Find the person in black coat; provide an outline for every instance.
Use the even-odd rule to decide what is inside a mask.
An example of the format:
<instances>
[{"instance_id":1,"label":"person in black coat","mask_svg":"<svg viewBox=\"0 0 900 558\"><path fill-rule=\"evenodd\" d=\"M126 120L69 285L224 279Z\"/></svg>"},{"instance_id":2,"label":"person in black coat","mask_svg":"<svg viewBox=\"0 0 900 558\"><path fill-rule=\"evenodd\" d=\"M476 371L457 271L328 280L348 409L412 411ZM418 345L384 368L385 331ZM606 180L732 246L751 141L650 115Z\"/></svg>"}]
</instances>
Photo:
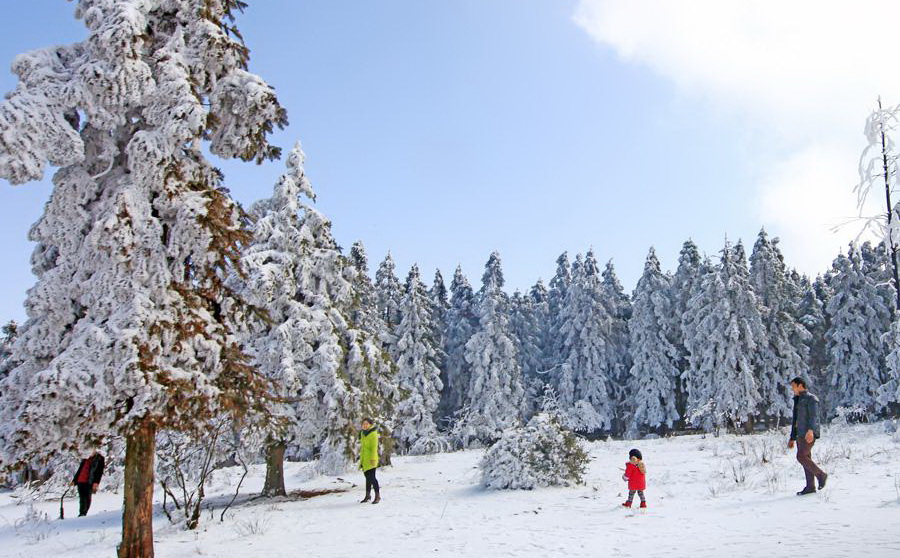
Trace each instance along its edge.
<instances>
[{"instance_id":1,"label":"person in black coat","mask_svg":"<svg viewBox=\"0 0 900 558\"><path fill-rule=\"evenodd\" d=\"M819 491L825 487L828 475L817 466L811 455L813 446L820 435L818 415L818 398L807 390L807 384L803 378L797 377L792 380L790 385L794 395L794 403L791 432L788 447L793 448L796 444L797 450L797 460L804 469L806 484L803 490L796 494L803 496L817 492L814 481L818 481Z\"/></svg>"},{"instance_id":2,"label":"person in black coat","mask_svg":"<svg viewBox=\"0 0 900 558\"><path fill-rule=\"evenodd\" d=\"M79 509L79 517L86 516L91 504L92 494L96 493L103 475L105 466L105 459L96 449L90 456L82 460L73 478L73 485L77 486L80 504Z\"/></svg>"}]
</instances>

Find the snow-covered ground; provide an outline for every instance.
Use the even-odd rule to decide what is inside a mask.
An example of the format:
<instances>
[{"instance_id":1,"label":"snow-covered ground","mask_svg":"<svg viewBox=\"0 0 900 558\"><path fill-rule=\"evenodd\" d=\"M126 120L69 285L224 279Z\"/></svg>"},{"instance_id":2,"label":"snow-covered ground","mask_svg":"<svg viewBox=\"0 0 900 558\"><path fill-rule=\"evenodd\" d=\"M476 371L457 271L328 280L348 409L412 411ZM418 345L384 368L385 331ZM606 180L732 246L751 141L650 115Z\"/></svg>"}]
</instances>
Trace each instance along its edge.
<instances>
[{"instance_id":1,"label":"snow-covered ground","mask_svg":"<svg viewBox=\"0 0 900 558\"><path fill-rule=\"evenodd\" d=\"M688 436L661 440L596 442L589 445L591 459L585 486L527 491L488 491L478 487L478 451L395 459L395 466L380 471L383 501L377 506L359 504L361 489L296 501L248 500L227 513L224 522L205 512L198 532L186 532L170 526L162 515L156 518L157 557L243 557L478 556L627 556L706 557L805 556L828 557L859 556L871 558L900 556L900 437L887 434L883 422L871 425L833 428L815 445L814 456L831 475L826 491L803 498L793 495L803 484L801 469L784 445L785 435L774 433L740 437ZM9 493L0 494L0 557L96 558L113 555L119 532L121 495L99 494L88 517L58 520L58 500L36 503L32 512ZM631 446L642 449L648 470L648 511L627 511L619 507L626 490L620 474ZM286 472L290 490L350 486L335 478L309 478L306 464L289 464ZM226 471L212 487L213 496L228 493L236 476ZM245 494L260 490L263 470L258 468L245 484ZM68 500L67 516L76 516L77 502ZM358 483L362 475L344 477Z\"/></svg>"}]
</instances>

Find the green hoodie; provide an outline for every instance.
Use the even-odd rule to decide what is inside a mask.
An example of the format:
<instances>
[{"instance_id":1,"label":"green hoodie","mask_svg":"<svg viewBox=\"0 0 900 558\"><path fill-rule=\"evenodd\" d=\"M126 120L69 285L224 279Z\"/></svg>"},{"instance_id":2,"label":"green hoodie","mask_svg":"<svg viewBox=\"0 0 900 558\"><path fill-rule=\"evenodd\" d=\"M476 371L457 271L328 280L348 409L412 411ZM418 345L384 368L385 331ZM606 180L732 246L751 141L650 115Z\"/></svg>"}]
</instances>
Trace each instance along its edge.
<instances>
[{"instance_id":1,"label":"green hoodie","mask_svg":"<svg viewBox=\"0 0 900 558\"><path fill-rule=\"evenodd\" d=\"M368 430L365 430L360 433L361 448L360 455L360 468L365 471L378 467L379 463L378 448L378 442L379 434L374 427Z\"/></svg>"}]
</instances>

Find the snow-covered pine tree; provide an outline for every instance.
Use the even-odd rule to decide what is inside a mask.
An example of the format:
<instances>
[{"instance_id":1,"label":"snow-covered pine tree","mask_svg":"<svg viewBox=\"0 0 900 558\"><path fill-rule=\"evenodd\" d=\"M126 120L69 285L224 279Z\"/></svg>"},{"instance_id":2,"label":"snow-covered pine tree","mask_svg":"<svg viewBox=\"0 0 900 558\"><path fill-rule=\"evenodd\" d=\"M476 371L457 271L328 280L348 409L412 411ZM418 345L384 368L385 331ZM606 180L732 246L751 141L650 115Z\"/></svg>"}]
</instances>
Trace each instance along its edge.
<instances>
[{"instance_id":1,"label":"snow-covered pine tree","mask_svg":"<svg viewBox=\"0 0 900 558\"><path fill-rule=\"evenodd\" d=\"M785 266L783 256L778 246L778 238L770 240L765 230L760 230L750 260L750 283L759 304L759 308L766 334L763 344L759 348L756 365L757 383L761 398L758 415L767 422L781 423L790 419L792 412L791 394L788 387L788 381L795 376L808 377L808 349L805 344L811 335L795 317L795 287Z\"/></svg>"},{"instance_id":2,"label":"snow-covered pine tree","mask_svg":"<svg viewBox=\"0 0 900 558\"><path fill-rule=\"evenodd\" d=\"M878 389L876 400L878 405L885 410L892 416L896 416L900 410L900 321L894 321L891 330L884 340L891 349L886 358L884 381Z\"/></svg>"},{"instance_id":3,"label":"snow-covered pine tree","mask_svg":"<svg viewBox=\"0 0 900 558\"><path fill-rule=\"evenodd\" d=\"M516 348L522 370L522 381L525 394L523 416L529 418L538 410L543 391L543 384L539 376L543 366L543 356L539 337L542 324L539 320L538 305L530 295L523 295L517 289L511 300L510 330L516 344Z\"/></svg>"},{"instance_id":4,"label":"snow-covered pine tree","mask_svg":"<svg viewBox=\"0 0 900 558\"><path fill-rule=\"evenodd\" d=\"M749 284L749 275L743 249L740 244L734 247L727 243L722 252L720 265L712 269L704 275L698 293L690 302L684 325L685 345L689 355L689 368L684 374L688 398L687 412L692 422L709 430L728 425L735 427L742 425L751 426L753 415L759 402L759 395L754 364L759 347L765 342L765 333L755 297Z\"/></svg>"},{"instance_id":5,"label":"snow-covered pine tree","mask_svg":"<svg viewBox=\"0 0 900 558\"><path fill-rule=\"evenodd\" d=\"M615 393L612 364L615 359L609 355L613 345L613 317L610 312L610 306L605 298L603 279L593 251L589 251L584 259L578 255L573 266L571 280L560 315L560 332L563 336L561 351L563 360L554 376L560 410L566 424L576 431L589 433L612 428L615 418Z\"/></svg>"},{"instance_id":6,"label":"snow-covered pine tree","mask_svg":"<svg viewBox=\"0 0 900 558\"><path fill-rule=\"evenodd\" d=\"M219 157L261 161L280 155L267 139L273 128L287 123L272 88L247 69L249 54L232 21L242 4L233 0L79 0L74 13L88 28L84 42L32 51L17 58L12 66L20 82L0 106L0 176L16 184L42 178L47 162L58 168L50 201L29 236L37 244L32 261L37 280L26 301L28 316L14 354L19 364L5 380L22 386L23 400L9 401L4 390L2 436L6 463L86 447L113 433L127 437L121 558L152 556L152 506L154 441L157 428L188 429L222 410L239 415L261 406L265 386L236 344L230 323L240 305L224 283L248 237L239 208L222 187L222 174L205 159L204 146Z\"/></svg>"},{"instance_id":7,"label":"snow-covered pine tree","mask_svg":"<svg viewBox=\"0 0 900 558\"><path fill-rule=\"evenodd\" d=\"M385 465L390 465L393 445L394 412L400 397L397 381L396 365L388 353L387 342L392 338L377 309L375 289L369 275L368 258L362 242L358 241L352 246L348 257L349 263L348 270L352 272L350 279L354 294L354 301L350 313L351 328L344 334L346 350L344 367L352 384L361 391L360 411L362 416L371 418L378 425L381 435L379 439L381 445L380 462Z\"/></svg>"},{"instance_id":8,"label":"snow-covered pine tree","mask_svg":"<svg viewBox=\"0 0 900 558\"><path fill-rule=\"evenodd\" d=\"M891 269L889 257L889 249L882 243L875 245L867 241L859 246L864 272L874 283L885 304L893 313L895 309L896 299L891 279ZM886 332L890 327L890 323L886 322L883 326Z\"/></svg>"},{"instance_id":9,"label":"snow-covered pine tree","mask_svg":"<svg viewBox=\"0 0 900 558\"><path fill-rule=\"evenodd\" d=\"M304 218L304 227L310 230L309 254L304 263L309 268L299 275L298 296L304 300L315 300L330 306L328 315L333 331L321 330L317 347L330 346L333 333L338 336L341 351L338 372L333 374L330 360L319 360L310 384L304 387L301 397L301 421L308 419L310 425L321 424L320 436L305 446L295 443L293 447L303 453L306 448L313 449L318 453L318 470L326 474L341 474L354 464L358 448L357 436L359 420L365 416L386 421L379 425L386 434L385 441L389 442L392 409L398 397L393 361L374 334L357 326L352 318L356 305L353 284L357 274L340 251L331 232L331 223L312 208L307 208ZM298 441L311 439L300 437Z\"/></svg>"},{"instance_id":10,"label":"snow-covered pine tree","mask_svg":"<svg viewBox=\"0 0 900 558\"><path fill-rule=\"evenodd\" d=\"M438 268L435 273L432 285L428 292L431 301L432 315L435 331L435 335L439 357L437 364L442 373L445 369L446 365L445 361L446 355L443 351L445 333L447 328L447 314L450 306L449 297L449 293L441 272Z\"/></svg>"},{"instance_id":11,"label":"snow-covered pine tree","mask_svg":"<svg viewBox=\"0 0 900 558\"><path fill-rule=\"evenodd\" d=\"M548 338L549 330L545 325L549 323L551 314L550 307L550 294L543 281L539 279L529 292L532 307L533 319L536 323L538 327L536 334L538 342L538 347L542 353L542 370L546 370L546 361L547 363L546 349L548 345ZM547 384L545 378L543 384Z\"/></svg>"},{"instance_id":12,"label":"snow-covered pine tree","mask_svg":"<svg viewBox=\"0 0 900 558\"><path fill-rule=\"evenodd\" d=\"M809 372L810 380L821 402L823 410L830 408L829 402L830 398L829 389L826 373L828 362L826 335L830 322L825 311L825 307L830 297L830 289L824 276L818 276L814 282L804 285L804 292L798 305L796 314L800 322L810 334L807 343L807 348L809 356Z\"/></svg>"},{"instance_id":13,"label":"snow-covered pine tree","mask_svg":"<svg viewBox=\"0 0 900 558\"><path fill-rule=\"evenodd\" d=\"M629 373L632 364L628 324L632 314L631 302L616 274L613 263L609 260L602 274L603 298L607 305L611 319L607 356L609 360L608 375L612 383L613 393L615 400L615 420L613 427L616 432L621 433L626 425Z\"/></svg>"},{"instance_id":14,"label":"snow-covered pine tree","mask_svg":"<svg viewBox=\"0 0 900 558\"><path fill-rule=\"evenodd\" d=\"M330 463L347 462L353 451L348 441L341 443L335 427L347 422L338 420L341 412L350 413L357 405L357 396L341 370L344 354L342 333L349 328L340 308L349 306L352 295L351 284L343 276L343 260L331 236L328 221L301 198L314 200L315 196L303 168L304 157L299 142L288 156L286 173L278 180L272 197L256 204L251 211L255 217L253 240L242 257L247 274L242 291L244 299L268 313L263 319L254 321L246 335L246 346L256 368L271 381L277 399L276 414L278 420L269 422L266 442L267 474L264 494L284 495L283 461L286 448L322 448L323 460Z\"/></svg>"},{"instance_id":15,"label":"snow-covered pine tree","mask_svg":"<svg viewBox=\"0 0 900 558\"><path fill-rule=\"evenodd\" d=\"M459 265L454 274L450 289L451 294L450 307L447 312L445 333L443 339L443 350L445 354L445 364L442 377L443 387L440 416L445 419L452 417L468 403L468 390L470 382L470 365L465 359L466 344L471 338L478 324L478 319L473 290Z\"/></svg>"},{"instance_id":16,"label":"snow-covered pine tree","mask_svg":"<svg viewBox=\"0 0 900 558\"><path fill-rule=\"evenodd\" d=\"M488 260L483 277L483 284L477 296L476 304L479 321L475 332L466 344L465 357L470 367L467 413L461 419L460 431L464 446L490 443L498 439L504 429L519 424L522 412L523 392L521 373L515 343L511 336L509 322L509 299L503 290L504 280L499 253L493 252Z\"/></svg>"},{"instance_id":17,"label":"snow-covered pine tree","mask_svg":"<svg viewBox=\"0 0 900 558\"><path fill-rule=\"evenodd\" d=\"M438 268L435 273L432 285L428 292L432 304L433 312L433 320L439 329L439 333L442 333L447 312L450 306L449 299L449 294L441 272Z\"/></svg>"},{"instance_id":18,"label":"snow-covered pine tree","mask_svg":"<svg viewBox=\"0 0 900 558\"><path fill-rule=\"evenodd\" d=\"M563 252L556 260L557 268L554 276L549 283L548 302L548 317L543 335L544 339L545 370L555 379L560 372L559 367L562 363L563 358L561 353L562 341L563 336L560 331L561 326L560 317L568 293L568 289L571 283L571 271L572 267L567 252Z\"/></svg>"},{"instance_id":19,"label":"snow-covered pine tree","mask_svg":"<svg viewBox=\"0 0 900 558\"><path fill-rule=\"evenodd\" d=\"M633 410L630 429L634 432L647 429L658 430L672 427L679 417L675 406L676 384L679 374L677 366L678 353L671 339L670 327L672 323L671 278L662 272L655 251L652 247L646 261L643 275L639 280L633 296L633 313L629 325L633 364L630 370L630 402Z\"/></svg>"},{"instance_id":20,"label":"snow-covered pine tree","mask_svg":"<svg viewBox=\"0 0 900 558\"><path fill-rule=\"evenodd\" d=\"M877 400L879 388L886 383L885 366L884 323L889 319L890 311L872 278L866 274L859 248L851 244L847 255L840 255L834 260L830 285L833 294L825 307L830 323L826 336L827 347L829 356L828 375L832 387L831 400L832 411L838 407L857 409L866 414L873 414L879 407Z\"/></svg>"},{"instance_id":21,"label":"snow-covered pine tree","mask_svg":"<svg viewBox=\"0 0 900 558\"><path fill-rule=\"evenodd\" d=\"M356 300L351 315L354 324L361 329L375 335L384 342L388 339L387 325L381 317L378 309L376 289L369 275L369 260L367 251L362 241L357 241L352 245L347 257L348 262L353 271L352 282Z\"/></svg>"},{"instance_id":22,"label":"snow-covered pine tree","mask_svg":"<svg viewBox=\"0 0 900 558\"><path fill-rule=\"evenodd\" d=\"M392 334L400 320L399 307L404 294L396 273L396 267L392 256L389 252L376 271L375 279L376 301L377 307L383 320Z\"/></svg>"},{"instance_id":23,"label":"snow-covered pine tree","mask_svg":"<svg viewBox=\"0 0 900 558\"><path fill-rule=\"evenodd\" d=\"M678 424L683 427L686 416L686 405L687 395L684 386L683 375L688 368L688 353L685 347L685 317L689 309L691 298L697 294L701 280L706 270L702 269L703 260L695 243L690 239L685 241L680 252L677 269L672 277L670 299L672 303L672 309L670 329L675 347L678 352L677 366L679 371L679 376L676 382L676 410L680 417Z\"/></svg>"},{"instance_id":24,"label":"snow-covered pine tree","mask_svg":"<svg viewBox=\"0 0 900 558\"><path fill-rule=\"evenodd\" d=\"M538 358L531 357L533 362L528 365L528 372L525 376L526 401L529 402L530 407L526 409L526 416L530 417L542 408L542 402L545 398L546 389L551 383L551 378L548 370L552 365L548 366L548 357L546 352L549 345L550 323L549 292L542 280L538 280L529 293L531 312L531 320L535 337L535 350Z\"/></svg>"},{"instance_id":25,"label":"snow-covered pine tree","mask_svg":"<svg viewBox=\"0 0 900 558\"><path fill-rule=\"evenodd\" d=\"M413 265L407 278L400 308L401 320L395 331L399 386L401 391L401 399L397 408L395 436L402 451L413 454L434 453L443 450L444 444L438 435L435 418L438 408L442 386L438 364L441 352L438 342L432 301L427 290L420 277L418 267Z\"/></svg>"}]
</instances>

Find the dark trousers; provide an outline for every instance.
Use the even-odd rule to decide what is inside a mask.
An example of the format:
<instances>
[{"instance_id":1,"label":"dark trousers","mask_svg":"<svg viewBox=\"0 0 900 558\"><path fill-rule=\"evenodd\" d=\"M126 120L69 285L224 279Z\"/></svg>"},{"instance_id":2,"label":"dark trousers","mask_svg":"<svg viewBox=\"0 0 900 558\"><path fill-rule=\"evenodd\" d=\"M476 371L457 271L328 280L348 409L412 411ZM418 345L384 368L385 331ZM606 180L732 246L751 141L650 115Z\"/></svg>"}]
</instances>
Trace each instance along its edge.
<instances>
[{"instance_id":1,"label":"dark trousers","mask_svg":"<svg viewBox=\"0 0 900 558\"><path fill-rule=\"evenodd\" d=\"M366 494L369 494L372 488L376 491L374 492L379 493L379 485L378 481L376 477L376 468L372 468L364 472L365 477L366 481Z\"/></svg>"},{"instance_id":2,"label":"dark trousers","mask_svg":"<svg viewBox=\"0 0 900 558\"><path fill-rule=\"evenodd\" d=\"M79 496L79 516L85 516L90 508L93 490L91 483L78 483L77 488Z\"/></svg>"},{"instance_id":3,"label":"dark trousers","mask_svg":"<svg viewBox=\"0 0 900 558\"><path fill-rule=\"evenodd\" d=\"M815 489L814 479L824 476L823 472L812 459L811 453L815 440L811 443L807 443L804 437L797 439L796 443L797 447L797 453L796 458L803 468L805 473L806 483L806 489Z\"/></svg>"}]
</instances>

